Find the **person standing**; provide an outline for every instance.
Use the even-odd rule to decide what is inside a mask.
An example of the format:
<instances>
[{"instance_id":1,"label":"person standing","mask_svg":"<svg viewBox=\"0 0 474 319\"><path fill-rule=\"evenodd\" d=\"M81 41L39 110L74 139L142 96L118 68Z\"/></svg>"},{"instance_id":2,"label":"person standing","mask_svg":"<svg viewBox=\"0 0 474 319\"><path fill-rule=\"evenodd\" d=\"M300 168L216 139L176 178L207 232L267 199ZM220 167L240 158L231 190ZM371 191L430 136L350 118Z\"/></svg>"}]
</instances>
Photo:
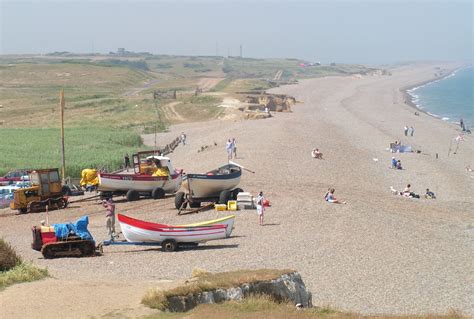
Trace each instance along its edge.
<instances>
[{"instance_id":1,"label":"person standing","mask_svg":"<svg viewBox=\"0 0 474 319\"><path fill-rule=\"evenodd\" d=\"M407 127L405 124L404 131L405 136L408 136L408 125Z\"/></svg>"},{"instance_id":2,"label":"person standing","mask_svg":"<svg viewBox=\"0 0 474 319\"><path fill-rule=\"evenodd\" d=\"M127 171L128 171L128 170L130 167L130 159L128 154L127 152L124 156L124 166Z\"/></svg>"},{"instance_id":3,"label":"person standing","mask_svg":"<svg viewBox=\"0 0 474 319\"><path fill-rule=\"evenodd\" d=\"M233 152L232 147L232 143L231 139L228 139L227 143L226 144L226 149L228 157L228 160L232 159Z\"/></svg>"},{"instance_id":4,"label":"person standing","mask_svg":"<svg viewBox=\"0 0 474 319\"><path fill-rule=\"evenodd\" d=\"M180 138L183 145L183 146L186 145L186 134L183 132L182 131Z\"/></svg>"},{"instance_id":5,"label":"person standing","mask_svg":"<svg viewBox=\"0 0 474 319\"><path fill-rule=\"evenodd\" d=\"M462 131L463 131L467 130L465 129L465 125L463 119L464 118L460 118L460 126Z\"/></svg>"},{"instance_id":6,"label":"person standing","mask_svg":"<svg viewBox=\"0 0 474 319\"><path fill-rule=\"evenodd\" d=\"M236 159L237 157L237 149L236 142L235 138L232 138L232 146L233 158Z\"/></svg>"},{"instance_id":7,"label":"person standing","mask_svg":"<svg viewBox=\"0 0 474 319\"><path fill-rule=\"evenodd\" d=\"M111 196L107 200L103 201L103 205L106 209L106 226L110 240L112 241L114 240L115 230L115 205Z\"/></svg>"},{"instance_id":8,"label":"person standing","mask_svg":"<svg viewBox=\"0 0 474 319\"><path fill-rule=\"evenodd\" d=\"M259 216L259 225L262 226L264 225L264 214L265 208L264 203L265 199L262 190L257 197L256 200L256 204L257 212Z\"/></svg>"},{"instance_id":9,"label":"person standing","mask_svg":"<svg viewBox=\"0 0 474 319\"><path fill-rule=\"evenodd\" d=\"M414 132L414 128L412 125L410 128L411 132L410 130L410 134L413 138Z\"/></svg>"}]
</instances>

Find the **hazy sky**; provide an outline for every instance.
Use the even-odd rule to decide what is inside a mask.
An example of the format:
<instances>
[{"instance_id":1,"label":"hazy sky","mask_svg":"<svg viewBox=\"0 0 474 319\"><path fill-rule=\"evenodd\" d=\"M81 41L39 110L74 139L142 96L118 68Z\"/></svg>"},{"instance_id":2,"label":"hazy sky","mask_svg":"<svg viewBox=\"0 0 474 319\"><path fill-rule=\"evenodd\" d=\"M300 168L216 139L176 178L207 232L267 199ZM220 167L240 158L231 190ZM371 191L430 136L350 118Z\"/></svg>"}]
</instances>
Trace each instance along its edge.
<instances>
[{"instance_id":1,"label":"hazy sky","mask_svg":"<svg viewBox=\"0 0 474 319\"><path fill-rule=\"evenodd\" d=\"M96 1L11 1L0 0L1 41L0 53L44 53L56 51L93 52L105 53L123 47L131 51L147 51L157 54L202 55L215 55L217 46L219 55L238 55L239 45L243 45L243 55L249 57L295 57L326 63L333 62L386 63L420 60L454 60L473 61L473 0L417 1L339 1L277 1L209 1L114 1L110 0Z\"/></svg>"}]
</instances>

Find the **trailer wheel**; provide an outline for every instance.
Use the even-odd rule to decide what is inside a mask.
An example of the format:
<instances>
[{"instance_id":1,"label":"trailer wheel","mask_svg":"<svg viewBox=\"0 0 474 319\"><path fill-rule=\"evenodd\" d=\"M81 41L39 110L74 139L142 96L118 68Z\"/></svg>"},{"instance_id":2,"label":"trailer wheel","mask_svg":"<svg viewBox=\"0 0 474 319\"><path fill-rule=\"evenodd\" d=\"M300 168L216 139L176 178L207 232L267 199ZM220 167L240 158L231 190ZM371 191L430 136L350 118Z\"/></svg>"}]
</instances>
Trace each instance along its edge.
<instances>
[{"instance_id":1,"label":"trailer wheel","mask_svg":"<svg viewBox=\"0 0 474 319\"><path fill-rule=\"evenodd\" d=\"M175 195L175 208L179 210L185 201L185 193L183 192L177 192ZM187 207L182 207L185 208Z\"/></svg>"},{"instance_id":2,"label":"trailer wheel","mask_svg":"<svg viewBox=\"0 0 474 319\"><path fill-rule=\"evenodd\" d=\"M229 190L225 190L221 192L219 198L219 204L227 204L231 196L231 192Z\"/></svg>"},{"instance_id":3,"label":"trailer wheel","mask_svg":"<svg viewBox=\"0 0 474 319\"><path fill-rule=\"evenodd\" d=\"M151 197L154 199L161 199L165 197L165 192L162 188L156 187L158 188L154 188L151 193Z\"/></svg>"},{"instance_id":4,"label":"trailer wheel","mask_svg":"<svg viewBox=\"0 0 474 319\"><path fill-rule=\"evenodd\" d=\"M127 201L137 201L140 197L140 195L138 191L131 189L127 191L126 196Z\"/></svg>"},{"instance_id":5,"label":"trailer wheel","mask_svg":"<svg viewBox=\"0 0 474 319\"><path fill-rule=\"evenodd\" d=\"M178 245L176 241L172 239L167 239L163 241L161 245L161 248L163 252L171 252L175 251Z\"/></svg>"},{"instance_id":6,"label":"trailer wheel","mask_svg":"<svg viewBox=\"0 0 474 319\"><path fill-rule=\"evenodd\" d=\"M231 195L231 199L233 200L237 200L237 197L238 193L243 192L243 189L239 188L234 189L231 193L232 193Z\"/></svg>"}]
</instances>

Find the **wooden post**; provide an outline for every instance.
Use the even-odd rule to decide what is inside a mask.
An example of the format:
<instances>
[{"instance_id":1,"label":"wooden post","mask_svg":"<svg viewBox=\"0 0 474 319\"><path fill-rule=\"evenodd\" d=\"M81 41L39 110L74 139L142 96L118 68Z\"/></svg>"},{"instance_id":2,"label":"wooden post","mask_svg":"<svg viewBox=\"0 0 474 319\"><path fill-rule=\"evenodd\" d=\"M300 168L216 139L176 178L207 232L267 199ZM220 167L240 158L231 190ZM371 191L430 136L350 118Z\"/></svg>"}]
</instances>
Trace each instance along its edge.
<instances>
[{"instance_id":1,"label":"wooden post","mask_svg":"<svg viewBox=\"0 0 474 319\"><path fill-rule=\"evenodd\" d=\"M61 170L62 180L64 184L65 178L65 154L64 133L64 112L65 102L64 93L64 89L62 89L60 93L60 113L61 133Z\"/></svg>"}]
</instances>

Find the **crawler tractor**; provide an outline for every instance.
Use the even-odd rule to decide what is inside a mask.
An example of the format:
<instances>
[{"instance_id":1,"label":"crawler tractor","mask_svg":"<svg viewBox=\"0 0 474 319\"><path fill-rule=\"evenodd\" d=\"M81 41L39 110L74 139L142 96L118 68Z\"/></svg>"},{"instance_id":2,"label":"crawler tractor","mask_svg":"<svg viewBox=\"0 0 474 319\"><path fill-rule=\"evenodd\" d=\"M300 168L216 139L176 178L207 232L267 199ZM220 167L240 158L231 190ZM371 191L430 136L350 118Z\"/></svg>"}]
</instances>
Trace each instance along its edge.
<instances>
[{"instance_id":1,"label":"crawler tractor","mask_svg":"<svg viewBox=\"0 0 474 319\"><path fill-rule=\"evenodd\" d=\"M10 209L17 210L21 213L26 213L43 211L47 206L51 209L59 209L66 208L68 204L68 199L64 195L64 188L62 185L59 175L58 168L52 169L42 169L29 172L29 176L31 187L23 188L15 190L14 195L14 201L11 202Z\"/></svg>"},{"instance_id":2,"label":"crawler tractor","mask_svg":"<svg viewBox=\"0 0 474 319\"><path fill-rule=\"evenodd\" d=\"M75 224L60 224L62 227L62 232L57 232L53 226L32 226L33 241L31 245L32 249L36 250L41 252L44 258L48 259L60 257L79 257L96 256L96 247L93 238L87 230L88 218L89 217L85 216L78 220Z\"/></svg>"}]
</instances>

